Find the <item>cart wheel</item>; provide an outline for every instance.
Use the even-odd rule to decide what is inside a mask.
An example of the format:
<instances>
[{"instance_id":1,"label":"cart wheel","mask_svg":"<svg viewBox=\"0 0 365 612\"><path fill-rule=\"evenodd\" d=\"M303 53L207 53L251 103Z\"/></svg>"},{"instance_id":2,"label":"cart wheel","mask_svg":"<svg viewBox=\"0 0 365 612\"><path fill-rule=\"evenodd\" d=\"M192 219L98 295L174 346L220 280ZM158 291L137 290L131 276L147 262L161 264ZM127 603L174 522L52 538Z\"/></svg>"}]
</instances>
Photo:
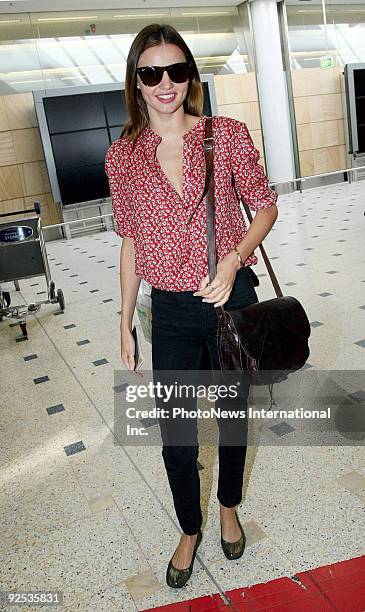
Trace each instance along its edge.
<instances>
[{"instance_id":1,"label":"cart wheel","mask_svg":"<svg viewBox=\"0 0 365 612\"><path fill-rule=\"evenodd\" d=\"M20 324L19 322L20 328L24 337L27 337L28 333L27 335L27 329L26 324L25 322L21 322Z\"/></svg>"},{"instance_id":2,"label":"cart wheel","mask_svg":"<svg viewBox=\"0 0 365 612\"><path fill-rule=\"evenodd\" d=\"M55 285L54 281L50 281L49 288L49 298L52 303L55 299Z\"/></svg>"},{"instance_id":3,"label":"cart wheel","mask_svg":"<svg viewBox=\"0 0 365 612\"><path fill-rule=\"evenodd\" d=\"M11 301L10 293L6 291L3 291L2 294L5 301L8 307L10 305Z\"/></svg>"},{"instance_id":4,"label":"cart wheel","mask_svg":"<svg viewBox=\"0 0 365 612\"><path fill-rule=\"evenodd\" d=\"M37 215L40 215L40 203L39 201L35 201L34 204L34 209Z\"/></svg>"},{"instance_id":5,"label":"cart wheel","mask_svg":"<svg viewBox=\"0 0 365 612\"><path fill-rule=\"evenodd\" d=\"M63 311L65 308L65 304L64 295L62 289L58 289L57 292L57 300L60 306L60 309Z\"/></svg>"}]
</instances>

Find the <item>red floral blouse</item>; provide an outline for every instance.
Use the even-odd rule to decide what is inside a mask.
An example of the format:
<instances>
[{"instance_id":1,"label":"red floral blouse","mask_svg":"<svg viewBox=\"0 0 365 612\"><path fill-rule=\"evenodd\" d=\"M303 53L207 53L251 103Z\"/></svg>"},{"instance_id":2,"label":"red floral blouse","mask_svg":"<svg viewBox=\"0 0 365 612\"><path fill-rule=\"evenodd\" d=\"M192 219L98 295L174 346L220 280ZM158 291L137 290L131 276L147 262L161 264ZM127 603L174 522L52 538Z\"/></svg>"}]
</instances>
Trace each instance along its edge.
<instances>
[{"instance_id":1,"label":"red floral blouse","mask_svg":"<svg viewBox=\"0 0 365 612\"><path fill-rule=\"evenodd\" d=\"M179 195L163 171L156 157L156 149L162 138L149 127L145 128L135 142L134 150L132 142L124 138L116 140L107 151L105 162L105 170L109 180L116 234L133 238L135 253L135 273L156 288L171 291L194 291L198 289L202 278L208 274L208 265L206 235L206 213L204 200L198 207L190 223L186 222L203 193L205 180L205 162L203 144L206 115L202 117L183 137L183 198ZM232 174L237 192L253 211L276 204L277 193L268 187L268 180L261 165L258 164L259 152L254 146L245 124L232 118L218 116L213 118L214 146L214 169L216 212L216 245L218 262L243 239L247 230L241 208L232 183ZM245 265L257 264L257 257L253 254L245 260Z\"/></svg>"}]
</instances>

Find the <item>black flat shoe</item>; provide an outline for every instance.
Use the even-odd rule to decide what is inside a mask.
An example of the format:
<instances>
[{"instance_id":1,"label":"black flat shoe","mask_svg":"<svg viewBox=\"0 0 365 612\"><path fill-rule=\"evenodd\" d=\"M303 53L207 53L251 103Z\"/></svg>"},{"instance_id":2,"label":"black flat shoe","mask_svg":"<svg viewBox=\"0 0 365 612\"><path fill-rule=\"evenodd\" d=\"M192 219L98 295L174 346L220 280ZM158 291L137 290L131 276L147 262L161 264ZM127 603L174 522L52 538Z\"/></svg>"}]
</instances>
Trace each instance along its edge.
<instances>
[{"instance_id":1,"label":"black flat shoe","mask_svg":"<svg viewBox=\"0 0 365 612\"><path fill-rule=\"evenodd\" d=\"M187 582L191 575L197 550L201 542L202 538L202 533L199 529L195 546L193 552L192 560L190 565L188 568L180 569L175 568L172 563L172 557L168 565L166 575L166 579L167 585L173 588L180 588L184 586Z\"/></svg>"},{"instance_id":2,"label":"black flat shoe","mask_svg":"<svg viewBox=\"0 0 365 612\"><path fill-rule=\"evenodd\" d=\"M221 545L224 553L227 559L231 560L235 560L240 558L243 554L245 547L246 542L246 538L244 532L237 515L237 512L235 512L236 517L241 533L240 539L232 543L225 541L222 537L222 527L221 530Z\"/></svg>"}]
</instances>

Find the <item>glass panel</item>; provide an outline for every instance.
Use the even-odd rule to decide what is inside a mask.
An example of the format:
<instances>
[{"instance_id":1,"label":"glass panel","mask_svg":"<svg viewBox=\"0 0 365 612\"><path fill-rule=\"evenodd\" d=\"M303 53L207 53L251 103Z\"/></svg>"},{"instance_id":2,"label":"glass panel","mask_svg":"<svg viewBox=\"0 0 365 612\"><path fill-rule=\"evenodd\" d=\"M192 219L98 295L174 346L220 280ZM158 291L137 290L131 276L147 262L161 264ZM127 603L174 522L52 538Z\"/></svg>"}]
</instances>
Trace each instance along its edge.
<instances>
[{"instance_id":1,"label":"glass panel","mask_svg":"<svg viewBox=\"0 0 365 612\"><path fill-rule=\"evenodd\" d=\"M325 15L323 11L323 5L319 2L310 6L297 3L286 6L291 54L291 69L327 67L322 64L326 58L330 58L329 66L342 66L347 63L365 62L365 8L364 1L360 4L334 4L330 2L325 2Z\"/></svg>"},{"instance_id":2,"label":"glass panel","mask_svg":"<svg viewBox=\"0 0 365 612\"><path fill-rule=\"evenodd\" d=\"M40 65L36 47L32 25L29 14L0 14L0 94L11 94L23 91L29 91L33 88L45 87L45 81L40 69Z\"/></svg>"},{"instance_id":3,"label":"glass panel","mask_svg":"<svg viewBox=\"0 0 365 612\"><path fill-rule=\"evenodd\" d=\"M330 3L326 4L327 26L329 45L335 59L337 65L343 65L349 63L365 62L365 5L363 1L362 6L358 4L347 4L343 6Z\"/></svg>"},{"instance_id":4,"label":"glass panel","mask_svg":"<svg viewBox=\"0 0 365 612\"><path fill-rule=\"evenodd\" d=\"M314 0L310 3L302 2L298 0L286 0L291 66L301 171L302 176L322 174L344 169L353 162L348 157L349 146L346 142L346 107L342 79L343 65L350 63L365 62L365 1L356 0L339 2L335 0ZM357 105L358 116L365 121L365 107L360 100ZM303 73L302 69L312 69Z\"/></svg>"},{"instance_id":5,"label":"glass panel","mask_svg":"<svg viewBox=\"0 0 365 612\"><path fill-rule=\"evenodd\" d=\"M291 69L312 68L320 67L320 58L328 52L326 36L325 19L321 4L317 4L312 6L300 3L300 5L286 5L291 64Z\"/></svg>"},{"instance_id":6,"label":"glass panel","mask_svg":"<svg viewBox=\"0 0 365 612\"><path fill-rule=\"evenodd\" d=\"M253 34L250 21L248 2L245 1L238 6L239 17L239 21L236 22L235 29L239 47L241 50L242 57L245 64L245 68L244 72L255 72L255 59L253 39Z\"/></svg>"},{"instance_id":7,"label":"glass panel","mask_svg":"<svg viewBox=\"0 0 365 612\"><path fill-rule=\"evenodd\" d=\"M172 24L181 34L193 52L201 73L227 74L251 71L242 25L242 8L230 7L155 9L147 11L141 9L101 10L4 15L0 16L0 94L71 86L121 82L125 79L126 61L130 46L135 35L146 25L155 22Z\"/></svg>"}]
</instances>

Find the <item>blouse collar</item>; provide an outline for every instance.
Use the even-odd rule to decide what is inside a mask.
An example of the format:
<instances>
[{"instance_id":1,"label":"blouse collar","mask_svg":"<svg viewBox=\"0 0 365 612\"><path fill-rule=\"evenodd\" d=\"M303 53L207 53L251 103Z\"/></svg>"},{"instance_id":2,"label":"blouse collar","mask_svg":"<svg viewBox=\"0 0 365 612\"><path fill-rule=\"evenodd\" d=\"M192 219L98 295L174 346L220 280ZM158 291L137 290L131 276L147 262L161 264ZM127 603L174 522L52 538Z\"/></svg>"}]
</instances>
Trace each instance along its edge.
<instances>
[{"instance_id":1,"label":"blouse collar","mask_svg":"<svg viewBox=\"0 0 365 612\"><path fill-rule=\"evenodd\" d=\"M162 137L155 132L147 125L139 135L138 140L142 145L148 158L153 161L155 156L155 152L162 139ZM202 115L197 123L187 132L183 136L183 143L189 143L198 140L202 140L204 135L204 130L206 115Z\"/></svg>"}]
</instances>

